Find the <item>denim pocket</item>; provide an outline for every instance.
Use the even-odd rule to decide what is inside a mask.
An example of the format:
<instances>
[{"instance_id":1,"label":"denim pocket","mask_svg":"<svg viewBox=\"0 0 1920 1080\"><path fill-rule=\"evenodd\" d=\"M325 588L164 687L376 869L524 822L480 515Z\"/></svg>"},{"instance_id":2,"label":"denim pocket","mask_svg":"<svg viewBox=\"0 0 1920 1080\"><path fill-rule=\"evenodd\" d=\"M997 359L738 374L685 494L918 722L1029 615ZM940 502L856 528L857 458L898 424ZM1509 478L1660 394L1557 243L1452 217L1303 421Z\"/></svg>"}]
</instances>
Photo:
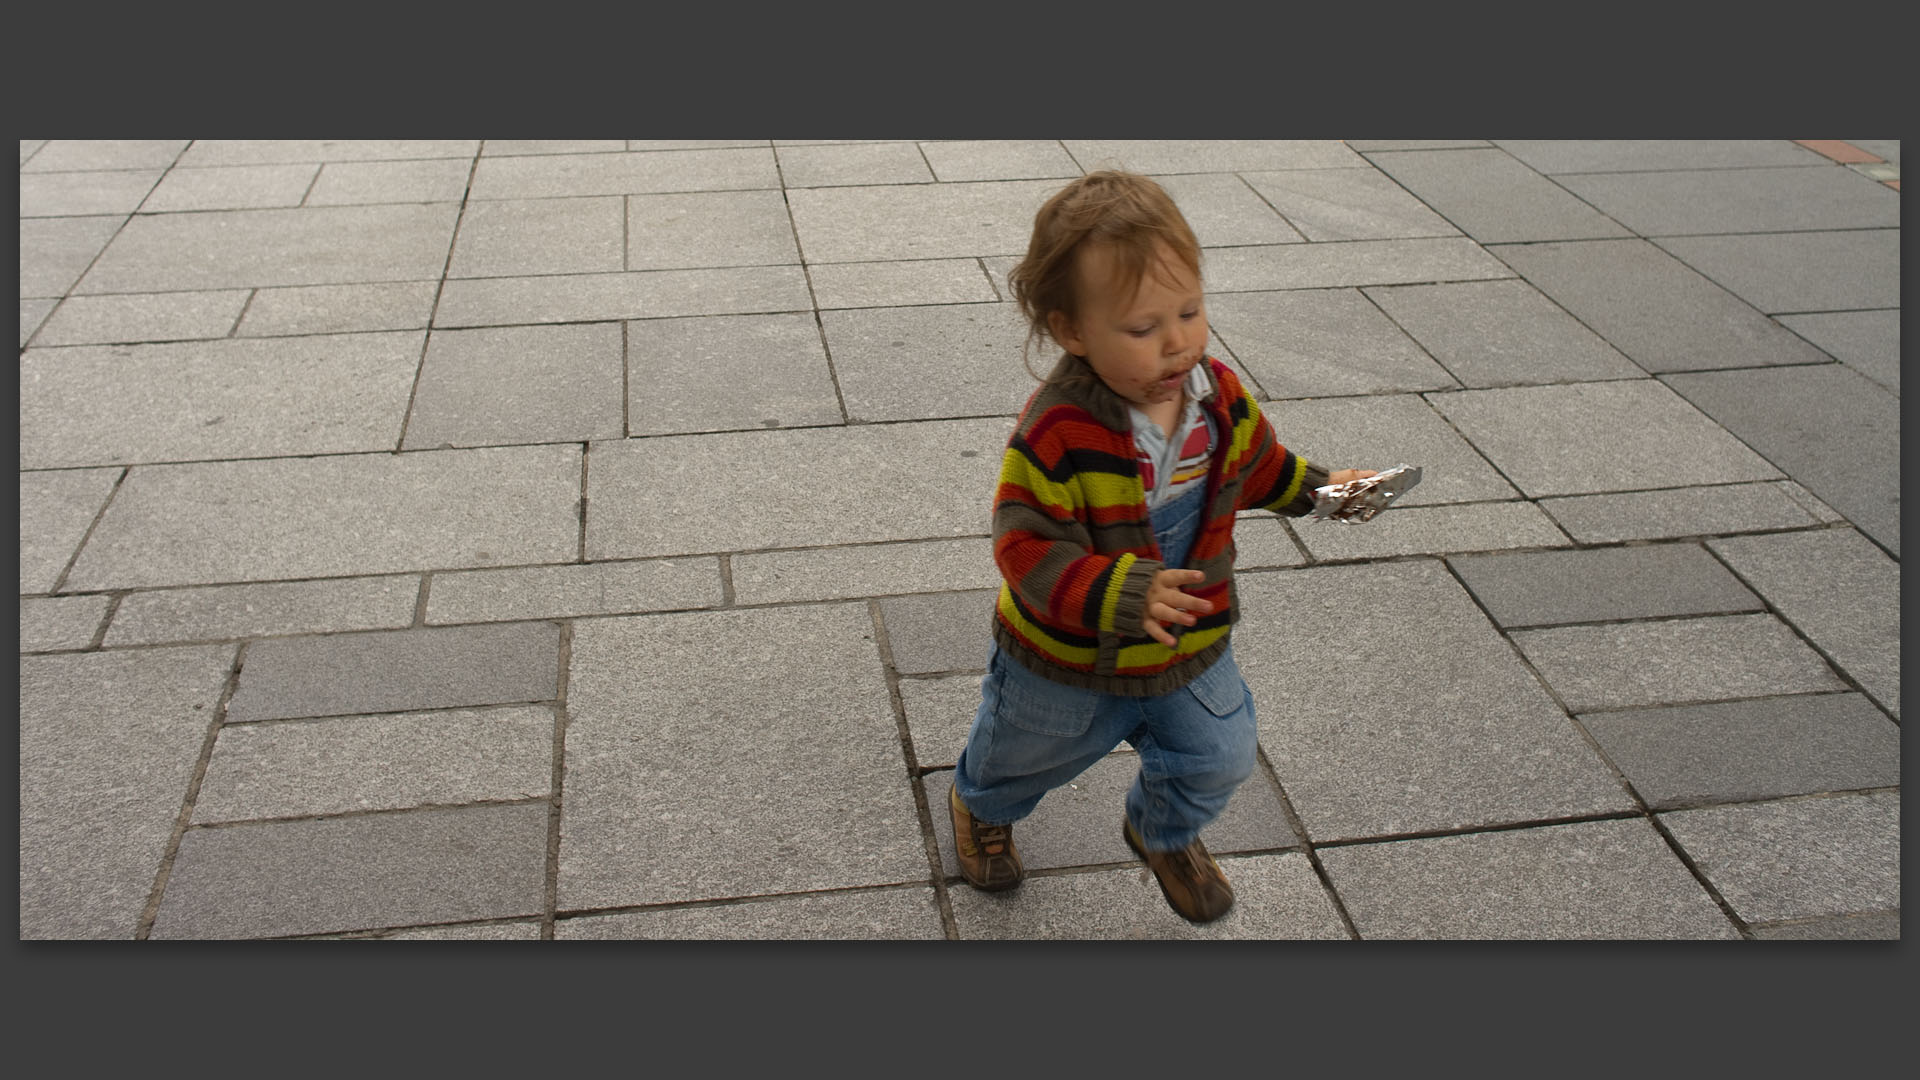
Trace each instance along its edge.
<instances>
[{"instance_id":1,"label":"denim pocket","mask_svg":"<svg viewBox=\"0 0 1920 1080\"><path fill-rule=\"evenodd\" d=\"M995 718L1030 733L1069 738L1084 735L1091 727L1099 702L1099 694L1051 681L1030 671L1017 661L996 653L990 675L999 681Z\"/></svg>"},{"instance_id":2,"label":"denim pocket","mask_svg":"<svg viewBox=\"0 0 1920 1080\"><path fill-rule=\"evenodd\" d=\"M1186 686L1194 696L1213 715L1224 718L1231 716L1245 706L1250 692L1232 659L1232 653L1229 649L1210 667Z\"/></svg>"}]
</instances>

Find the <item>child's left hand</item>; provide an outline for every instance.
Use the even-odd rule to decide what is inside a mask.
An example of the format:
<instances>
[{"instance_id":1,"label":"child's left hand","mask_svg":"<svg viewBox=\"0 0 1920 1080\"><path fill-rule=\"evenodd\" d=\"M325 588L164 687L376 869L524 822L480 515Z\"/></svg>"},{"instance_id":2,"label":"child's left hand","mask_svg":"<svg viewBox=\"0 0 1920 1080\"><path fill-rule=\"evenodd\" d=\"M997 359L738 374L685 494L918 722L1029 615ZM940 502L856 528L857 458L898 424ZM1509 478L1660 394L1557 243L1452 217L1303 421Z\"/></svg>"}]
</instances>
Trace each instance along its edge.
<instances>
[{"instance_id":1,"label":"child's left hand","mask_svg":"<svg viewBox=\"0 0 1920 1080\"><path fill-rule=\"evenodd\" d=\"M1377 470L1344 469L1328 473L1328 486L1347 483L1377 475Z\"/></svg>"}]
</instances>

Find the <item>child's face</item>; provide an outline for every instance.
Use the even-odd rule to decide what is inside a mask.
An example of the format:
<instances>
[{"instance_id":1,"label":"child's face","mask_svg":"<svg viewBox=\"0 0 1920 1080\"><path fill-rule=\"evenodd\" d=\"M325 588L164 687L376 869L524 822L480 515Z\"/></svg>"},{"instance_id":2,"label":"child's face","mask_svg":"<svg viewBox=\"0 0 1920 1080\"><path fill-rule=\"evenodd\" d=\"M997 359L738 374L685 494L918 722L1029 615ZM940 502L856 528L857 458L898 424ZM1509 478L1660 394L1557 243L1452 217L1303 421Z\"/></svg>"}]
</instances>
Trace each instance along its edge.
<instances>
[{"instance_id":1,"label":"child's face","mask_svg":"<svg viewBox=\"0 0 1920 1080\"><path fill-rule=\"evenodd\" d=\"M1074 355L1083 356L1106 385L1129 402L1142 407L1180 400L1183 384L1191 368L1203 358L1209 333L1200 281L1164 246L1159 253L1159 266L1149 266L1131 297L1113 282L1111 249L1103 245L1089 245L1078 252L1075 276L1081 315L1071 322L1057 311L1048 316L1054 339Z\"/></svg>"}]
</instances>

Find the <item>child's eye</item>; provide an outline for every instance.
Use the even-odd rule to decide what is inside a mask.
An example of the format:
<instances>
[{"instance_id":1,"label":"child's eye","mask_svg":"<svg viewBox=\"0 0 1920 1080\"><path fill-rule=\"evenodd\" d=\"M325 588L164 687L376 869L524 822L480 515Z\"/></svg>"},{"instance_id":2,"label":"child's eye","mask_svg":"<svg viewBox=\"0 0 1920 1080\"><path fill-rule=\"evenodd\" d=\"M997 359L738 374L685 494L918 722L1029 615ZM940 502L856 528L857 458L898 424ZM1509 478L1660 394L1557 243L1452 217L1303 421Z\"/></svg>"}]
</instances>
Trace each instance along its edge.
<instances>
[{"instance_id":1,"label":"child's eye","mask_svg":"<svg viewBox=\"0 0 1920 1080\"><path fill-rule=\"evenodd\" d=\"M1181 317L1186 320L1191 320L1198 316L1198 310L1184 312Z\"/></svg>"},{"instance_id":2,"label":"child's eye","mask_svg":"<svg viewBox=\"0 0 1920 1080\"><path fill-rule=\"evenodd\" d=\"M1132 336L1138 338L1142 338L1148 335L1152 330L1151 326L1146 328L1130 329L1127 332Z\"/></svg>"}]
</instances>

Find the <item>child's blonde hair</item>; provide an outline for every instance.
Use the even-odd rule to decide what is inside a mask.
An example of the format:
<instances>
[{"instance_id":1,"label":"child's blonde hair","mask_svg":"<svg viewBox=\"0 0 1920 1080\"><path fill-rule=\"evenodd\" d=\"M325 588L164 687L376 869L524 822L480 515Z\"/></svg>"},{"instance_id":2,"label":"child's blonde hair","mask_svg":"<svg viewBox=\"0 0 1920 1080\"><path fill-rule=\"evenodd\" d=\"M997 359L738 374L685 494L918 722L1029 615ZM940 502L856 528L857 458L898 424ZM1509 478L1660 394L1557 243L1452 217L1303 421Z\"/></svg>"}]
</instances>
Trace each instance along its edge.
<instances>
[{"instance_id":1,"label":"child's blonde hair","mask_svg":"<svg viewBox=\"0 0 1920 1080\"><path fill-rule=\"evenodd\" d=\"M1080 177L1049 198L1036 213L1027 255L1008 273L1008 284L1029 326L1021 357L1030 374L1041 379L1028 362L1028 349L1038 338L1052 338L1048 317L1057 311L1070 322L1078 320L1080 306L1074 276L1078 253L1085 244L1104 244L1112 254L1113 285L1130 297L1149 268L1159 269L1159 248L1164 244L1197 280L1200 275L1200 247L1189 224L1162 187L1146 176L1115 170L1099 170Z\"/></svg>"}]
</instances>

